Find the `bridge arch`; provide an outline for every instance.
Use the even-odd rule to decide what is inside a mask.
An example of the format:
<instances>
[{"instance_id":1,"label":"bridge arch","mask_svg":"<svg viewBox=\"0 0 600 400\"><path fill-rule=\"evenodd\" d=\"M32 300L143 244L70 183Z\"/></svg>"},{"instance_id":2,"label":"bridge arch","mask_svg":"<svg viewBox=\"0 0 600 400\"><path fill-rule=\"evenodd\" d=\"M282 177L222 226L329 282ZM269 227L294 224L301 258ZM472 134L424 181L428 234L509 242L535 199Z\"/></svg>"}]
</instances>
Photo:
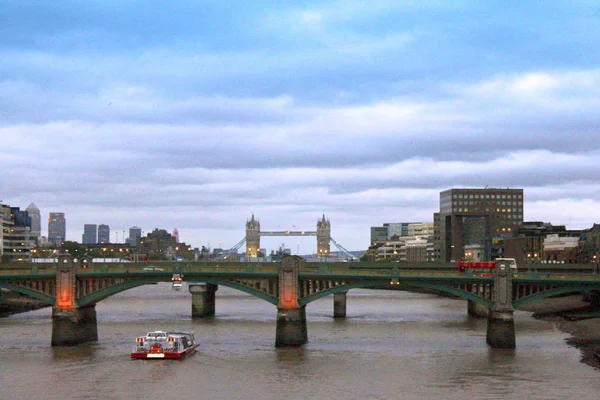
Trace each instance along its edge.
<instances>
[{"instance_id":1,"label":"bridge arch","mask_svg":"<svg viewBox=\"0 0 600 400\"><path fill-rule=\"evenodd\" d=\"M76 304L81 307L97 303L107 298L127 290L137 287L160 282L171 282L153 278L145 278L141 279L132 280L122 283L116 284L94 292L87 296L81 297ZM238 283L225 280L215 279L203 279L202 282L229 287L236 290L252 295L268 302L276 306L279 303L277 298L247 286ZM18 288L22 291L23 293L23 288ZM49 298L53 300L54 302L54 298Z\"/></svg>"},{"instance_id":2,"label":"bridge arch","mask_svg":"<svg viewBox=\"0 0 600 400\"><path fill-rule=\"evenodd\" d=\"M401 282L398 286L388 288L382 287L381 282L363 281L359 281L333 287L300 299L300 305L306 305L316 300L336 293L348 291L352 289L369 288L379 288L382 290L398 290L411 291L411 289L422 289L434 291L440 294L446 294L459 297L482 305L488 308L492 308L492 302L473 293L452 287L427 283L412 282L408 283Z\"/></svg>"},{"instance_id":3,"label":"bridge arch","mask_svg":"<svg viewBox=\"0 0 600 400\"><path fill-rule=\"evenodd\" d=\"M565 287L548 290L524 297L513 302L513 307L516 308L538 301L548 298L561 295L576 294L584 294L591 289L600 289L600 288L591 288L588 286L572 286L570 287Z\"/></svg>"},{"instance_id":4,"label":"bridge arch","mask_svg":"<svg viewBox=\"0 0 600 400\"><path fill-rule=\"evenodd\" d=\"M5 284L0 287L5 288L11 291L20 293L41 301L51 306L55 306L55 297L51 296L35 290L15 285Z\"/></svg>"},{"instance_id":5,"label":"bridge arch","mask_svg":"<svg viewBox=\"0 0 600 400\"><path fill-rule=\"evenodd\" d=\"M95 304L107 298L124 291L137 287L160 282L164 280L153 278L142 278L127 281L122 283L115 284L93 292L86 296L84 296L78 299L77 306L82 307Z\"/></svg>"},{"instance_id":6,"label":"bridge arch","mask_svg":"<svg viewBox=\"0 0 600 400\"><path fill-rule=\"evenodd\" d=\"M238 283L225 280L213 279L208 279L203 282L231 288L254 296L262 299L276 306L278 305L278 299L273 296L244 285Z\"/></svg>"}]
</instances>

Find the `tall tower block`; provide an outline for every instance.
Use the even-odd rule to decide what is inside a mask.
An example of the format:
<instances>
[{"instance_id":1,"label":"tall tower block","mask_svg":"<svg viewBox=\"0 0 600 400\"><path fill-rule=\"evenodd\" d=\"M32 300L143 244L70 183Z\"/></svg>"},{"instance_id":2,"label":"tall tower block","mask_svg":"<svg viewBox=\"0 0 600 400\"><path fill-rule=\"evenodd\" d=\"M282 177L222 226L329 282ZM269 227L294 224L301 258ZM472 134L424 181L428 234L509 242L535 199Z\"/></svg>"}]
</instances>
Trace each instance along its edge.
<instances>
[{"instance_id":1,"label":"tall tower block","mask_svg":"<svg viewBox=\"0 0 600 400\"><path fill-rule=\"evenodd\" d=\"M246 221L246 257L250 259L251 258L257 258L260 247L260 222L255 218L253 213L251 219Z\"/></svg>"},{"instance_id":2,"label":"tall tower block","mask_svg":"<svg viewBox=\"0 0 600 400\"><path fill-rule=\"evenodd\" d=\"M326 257L330 255L330 234L331 228L330 221L323 215L322 219L317 221L317 257Z\"/></svg>"}]
</instances>

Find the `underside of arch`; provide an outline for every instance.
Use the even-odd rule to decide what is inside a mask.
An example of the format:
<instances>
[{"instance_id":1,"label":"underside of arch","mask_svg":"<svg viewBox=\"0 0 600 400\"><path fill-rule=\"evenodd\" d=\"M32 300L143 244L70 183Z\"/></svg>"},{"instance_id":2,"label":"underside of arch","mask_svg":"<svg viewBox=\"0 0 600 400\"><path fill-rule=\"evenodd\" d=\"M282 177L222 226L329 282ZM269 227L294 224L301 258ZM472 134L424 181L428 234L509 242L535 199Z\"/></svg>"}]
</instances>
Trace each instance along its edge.
<instances>
[{"instance_id":1,"label":"underside of arch","mask_svg":"<svg viewBox=\"0 0 600 400\"><path fill-rule=\"evenodd\" d=\"M537 293L533 295L527 296L513 302L513 307L517 308L528 304L548 298L561 295L574 294L582 294L586 292L590 288L579 286L571 286L569 287L565 287L553 289Z\"/></svg>"},{"instance_id":2,"label":"underside of arch","mask_svg":"<svg viewBox=\"0 0 600 400\"><path fill-rule=\"evenodd\" d=\"M250 287L234 282L223 280L210 279L205 282L209 283L227 287L238 290L245 293L249 294L262 299L276 306L278 305L278 299L273 296Z\"/></svg>"},{"instance_id":3,"label":"underside of arch","mask_svg":"<svg viewBox=\"0 0 600 400\"><path fill-rule=\"evenodd\" d=\"M459 297L482 305L488 308L492 308L492 302L489 300L472 293L454 287L436 284L413 282L404 283L402 282L397 286L384 287L381 282L363 281L359 281L346 284L327 289L303 298L299 301L301 305L306 305L316 300L336 293L348 291L352 289L367 288L378 288L382 290L400 290L411 291L411 289L424 289Z\"/></svg>"},{"instance_id":4,"label":"underside of arch","mask_svg":"<svg viewBox=\"0 0 600 400\"><path fill-rule=\"evenodd\" d=\"M87 296L78 299L77 304L79 307L97 303L111 296L135 287L156 283L156 279L145 279L141 280L134 280L117 284L111 286L94 292ZM225 280L209 279L201 281L208 283L229 287L249 294L262 299L274 305L278 305L278 299L273 296L244 285L238 283Z\"/></svg>"},{"instance_id":5,"label":"underside of arch","mask_svg":"<svg viewBox=\"0 0 600 400\"><path fill-rule=\"evenodd\" d=\"M49 305L54 306L55 304L55 298L44 293L27 288L14 285L5 284L0 286L12 291L20 293L41 301Z\"/></svg>"}]
</instances>

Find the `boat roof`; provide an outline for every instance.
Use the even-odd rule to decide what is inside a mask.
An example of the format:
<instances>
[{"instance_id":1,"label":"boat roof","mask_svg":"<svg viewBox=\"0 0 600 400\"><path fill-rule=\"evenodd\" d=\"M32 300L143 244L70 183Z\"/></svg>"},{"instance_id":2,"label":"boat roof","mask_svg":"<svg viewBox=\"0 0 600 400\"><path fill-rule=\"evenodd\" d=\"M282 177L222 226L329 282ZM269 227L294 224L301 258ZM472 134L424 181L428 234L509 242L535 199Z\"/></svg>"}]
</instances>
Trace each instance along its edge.
<instances>
[{"instance_id":1,"label":"boat roof","mask_svg":"<svg viewBox=\"0 0 600 400\"><path fill-rule=\"evenodd\" d=\"M163 331L151 331L146 334L146 336L157 336L157 334L161 334L162 337L164 335L169 336L177 336L188 335L192 335L196 332L178 331L173 331L169 332Z\"/></svg>"},{"instance_id":2,"label":"boat roof","mask_svg":"<svg viewBox=\"0 0 600 400\"><path fill-rule=\"evenodd\" d=\"M194 332L168 332L168 335L171 336L186 336L194 335Z\"/></svg>"}]
</instances>

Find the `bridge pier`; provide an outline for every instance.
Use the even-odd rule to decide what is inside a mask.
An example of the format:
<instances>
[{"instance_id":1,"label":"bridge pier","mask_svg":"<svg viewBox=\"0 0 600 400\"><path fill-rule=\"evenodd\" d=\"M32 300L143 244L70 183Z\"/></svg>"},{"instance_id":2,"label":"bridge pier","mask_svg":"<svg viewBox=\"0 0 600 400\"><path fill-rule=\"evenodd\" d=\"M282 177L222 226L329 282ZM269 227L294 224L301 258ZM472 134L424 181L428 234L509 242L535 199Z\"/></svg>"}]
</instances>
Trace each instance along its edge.
<instances>
[{"instance_id":1,"label":"bridge pier","mask_svg":"<svg viewBox=\"0 0 600 400\"><path fill-rule=\"evenodd\" d=\"M56 301L52 313L52 319L53 323L51 345L54 346L69 346L98 340L96 313L95 304L79 307L76 300L76 266L69 255L63 254L58 257L58 263L56 271Z\"/></svg>"},{"instance_id":2,"label":"bridge pier","mask_svg":"<svg viewBox=\"0 0 600 400\"><path fill-rule=\"evenodd\" d=\"M497 348L514 349L516 346L514 319L513 312L498 312L493 310L489 312L486 337L486 341L490 347Z\"/></svg>"},{"instance_id":3,"label":"bridge pier","mask_svg":"<svg viewBox=\"0 0 600 400\"><path fill-rule=\"evenodd\" d=\"M346 318L346 298L347 292L340 292L338 293L334 293L333 298L333 318Z\"/></svg>"},{"instance_id":4,"label":"bridge pier","mask_svg":"<svg viewBox=\"0 0 600 400\"><path fill-rule=\"evenodd\" d=\"M512 293L512 282L513 274L508 261L497 261L493 274L494 282L492 296L493 305L488 315L488 320L486 337L486 341L490 347L496 348L513 349L516 347L514 320L514 313Z\"/></svg>"},{"instance_id":5,"label":"bridge pier","mask_svg":"<svg viewBox=\"0 0 600 400\"><path fill-rule=\"evenodd\" d=\"M215 302L216 292L218 289L218 285L207 283L189 283L188 286L189 291L192 295L192 318L210 318L215 316Z\"/></svg>"},{"instance_id":6,"label":"bridge pier","mask_svg":"<svg viewBox=\"0 0 600 400\"><path fill-rule=\"evenodd\" d=\"M299 305L299 281L298 277L300 265L302 258L295 256L286 256L282 258L279 269L279 301L277 309L277 319L275 347L300 346L308 342L305 305Z\"/></svg>"},{"instance_id":7,"label":"bridge pier","mask_svg":"<svg viewBox=\"0 0 600 400\"><path fill-rule=\"evenodd\" d=\"M87 342L98 340L97 323L95 305L88 306L72 309L62 309L54 307L52 313L52 319L53 323L52 330L52 337L51 346L67 346L76 345Z\"/></svg>"},{"instance_id":8,"label":"bridge pier","mask_svg":"<svg viewBox=\"0 0 600 400\"><path fill-rule=\"evenodd\" d=\"M300 346L308 342L305 306L302 306L297 308L287 309L278 307L277 315L276 338L275 347Z\"/></svg>"}]
</instances>

